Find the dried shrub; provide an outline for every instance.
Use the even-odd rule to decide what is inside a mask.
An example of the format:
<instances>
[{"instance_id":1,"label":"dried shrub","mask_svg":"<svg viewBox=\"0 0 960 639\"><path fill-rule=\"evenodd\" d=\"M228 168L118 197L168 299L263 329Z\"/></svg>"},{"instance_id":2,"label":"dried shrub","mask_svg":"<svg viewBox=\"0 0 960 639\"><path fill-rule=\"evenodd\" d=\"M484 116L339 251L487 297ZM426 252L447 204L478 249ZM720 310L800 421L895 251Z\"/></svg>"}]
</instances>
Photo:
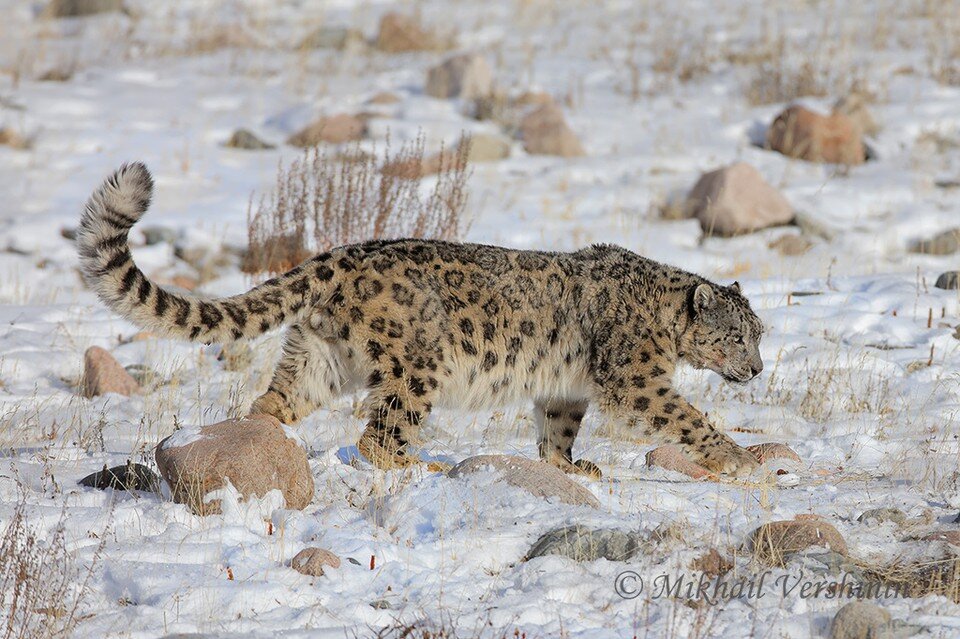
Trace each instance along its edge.
<instances>
[{"instance_id":1,"label":"dried shrub","mask_svg":"<svg viewBox=\"0 0 960 639\"><path fill-rule=\"evenodd\" d=\"M26 520L26 497L21 488L21 495L0 542L0 624L3 639L27 639L69 636L80 619L78 612L88 589L89 581L102 553L105 535L95 553L93 562L86 567L78 565L65 546L65 514L61 516L51 535L44 541Z\"/></svg>"},{"instance_id":2,"label":"dried shrub","mask_svg":"<svg viewBox=\"0 0 960 639\"><path fill-rule=\"evenodd\" d=\"M960 18L955 14L945 15L931 22L931 33L924 39L927 45L927 62L932 76L937 82L950 86L960 86Z\"/></svg>"},{"instance_id":3,"label":"dried shrub","mask_svg":"<svg viewBox=\"0 0 960 639\"><path fill-rule=\"evenodd\" d=\"M285 272L316 253L340 246L378 239L408 238L458 240L466 230L465 216L468 144L459 144L455 153L443 152L438 156L445 159L436 174L432 190L423 196L420 178L432 160L424 158L424 140L421 136L392 155L388 143L381 163L375 154L364 153L356 144L345 154L333 157L329 151L314 147L288 165L279 165L275 190L268 198L261 198L255 210L252 201L248 213L248 249L242 264L243 271L253 274Z\"/></svg>"},{"instance_id":4,"label":"dried shrub","mask_svg":"<svg viewBox=\"0 0 960 639\"><path fill-rule=\"evenodd\" d=\"M751 56L755 65L746 90L747 98L751 104L757 105L791 101L803 96L823 96L829 92L825 82L827 76L821 64L811 58L803 60L800 64L796 64L796 58L791 56L786 39L781 37L765 45L768 49L762 52L756 50Z\"/></svg>"}]
</instances>

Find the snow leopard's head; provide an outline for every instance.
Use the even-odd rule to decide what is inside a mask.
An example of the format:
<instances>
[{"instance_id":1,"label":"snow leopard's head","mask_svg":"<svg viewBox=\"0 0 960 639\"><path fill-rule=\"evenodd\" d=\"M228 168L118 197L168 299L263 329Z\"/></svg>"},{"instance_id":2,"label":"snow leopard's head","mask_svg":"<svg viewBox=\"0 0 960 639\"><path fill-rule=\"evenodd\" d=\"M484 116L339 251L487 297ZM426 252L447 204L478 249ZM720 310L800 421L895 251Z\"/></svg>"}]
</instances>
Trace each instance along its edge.
<instances>
[{"instance_id":1,"label":"snow leopard's head","mask_svg":"<svg viewBox=\"0 0 960 639\"><path fill-rule=\"evenodd\" d=\"M696 368L713 370L730 382L747 382L762 371L763 365L758 346L763 333L763 324L752 310L747 299L742 295L739 284L735 281L730 287L707 283L694 285L689 292L688 309L691 320L680 339L679 356Z\"/></svg>"}]
</instances>

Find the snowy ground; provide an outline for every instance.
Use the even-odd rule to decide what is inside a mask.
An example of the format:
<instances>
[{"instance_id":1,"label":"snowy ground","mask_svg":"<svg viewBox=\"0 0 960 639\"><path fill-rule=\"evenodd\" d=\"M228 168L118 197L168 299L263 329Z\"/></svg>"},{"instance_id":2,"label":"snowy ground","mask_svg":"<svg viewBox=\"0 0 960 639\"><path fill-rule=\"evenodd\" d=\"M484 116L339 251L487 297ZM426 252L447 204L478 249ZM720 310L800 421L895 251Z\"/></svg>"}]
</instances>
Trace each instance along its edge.
<instances>
[{"instance_id":1,"label":"snowy ground","mask_svg":"<svg viewBox=\"0 0 960 639\"><path fill-rule=\"evenodd\" d=\"M957 225L960 197L935 183L960 177L960 12L954 0L846 2L783 0L552 2L521 0L406 2L398 5L487 55L502 87L545 90L560 99L589 156L571 160L527 156L517 142L510 160L475 167L471 182L471 240L521 247L569 249L604 240L728 283L736 277L769 329L761 346L766 370L747 386L731 386L712 374L683 370L677 380L684 393L743 444L782 440L805 460L795 488L690 481L642 463L652 444L611 428L591 413L578 441L578 455L601 464L604 480L577 479L603 502L599 511L554 504L483 480L456 480L421 470L385 473L342 464L336 451L355 442L362 428L349 400L313 415L297 427L310 452L317 493L306 511L258 510L248 504L205 519L156 496L79 488L75 480L105 465L152 460L153 445L180 424L210 423L240 409L265 387L280 340L276 334L258 341L251 370L229 373L216 358L219 349L153 340L123 344L137 329L105 309L79 282L74 246L59 230L76 226L84 198L122 160L143 159L157 176L156 203L141 225L172 228L180 246L209 249L245 245L247 201L272 185L278 159L296 157L294 148L245 153L220 146L235 127L247 127L277 143L318 114L362 110L368 97L388 89L403 99L371 122L373 138L409 139L423 129L430 145L495 126L460 116L462 105L423 96L423 76L440 55L297 51L293 45L319 24L352 25L372 36L387 2L131 1L133 15L40 21L36 2L0 1L0 124L36 138L28 151L0 146L0 521L5 525L22 496L30 524L46 539L63 517L71 569L93 565L73 633L91 637L147 637L196 632L216 636L362 637L424 619L458 636L595 637L822 637L841 601L776 594L700 607L676 598L620 598L613 578L628 568L644 575L691 573L690 562L713 546L727 553L763 522L814 512L838 527L857 561L876 564L945 550L905 538L951 527L958 510L958 295L932 287L938 273L957 267L956 258L911 255L909 243ZM826 94L802 100L823 109L854 83L874 95L871 109L883 128L870 143L879 159L848 171L790 160L750 144L785 101L756 105L749 98L764 64L792 73L807 59ZM767 245L796 227L701 242L697 222L660 220L659 205L708 170L737 159L752 163L804 214L828 231L805 256L785 258ZM536 455L531 421L523 407L490 414L439 413L426 426L427 452L455 461L480 452ZM577 563L557 557L518 562L541 533L573 523L630 530L673 530L633 561ZM109 348L122 363L152 366L168 381L140 396L82 399L75 393L84 351L91 344ZM933 595L881 602L895 616L921 625L931 637L960 633L960 605ZM284 566L305 545L323 545L344 559L342 567L314 580ZM192 273L167 242L133 252L147 272ZM895 506L916 520L906 527L856 522L864 509ZM201 288L207 294L234 293L251 282L230 264ZM40 82L45 72L76 66L67 82ZM781 35L786 44L783 58L763 55ZM240 46L223 46L223 32L241 35Z\"/></svg>"}]
</instances>

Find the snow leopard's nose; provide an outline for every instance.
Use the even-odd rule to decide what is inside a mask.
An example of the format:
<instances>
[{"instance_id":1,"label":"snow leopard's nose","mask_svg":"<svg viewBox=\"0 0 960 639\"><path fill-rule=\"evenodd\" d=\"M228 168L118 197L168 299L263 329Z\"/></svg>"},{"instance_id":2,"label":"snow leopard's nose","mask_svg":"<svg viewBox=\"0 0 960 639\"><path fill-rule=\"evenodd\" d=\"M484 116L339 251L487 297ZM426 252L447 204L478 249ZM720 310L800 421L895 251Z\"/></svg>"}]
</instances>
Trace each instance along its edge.
<instances>
[{"instance_id":1,"label":"snow leopard's nose","mask_svg":"<svg viewBox=\"0 0 960 639\"><path fill-rule=\"evenodd\" d=\"M752 377L756 377L763 370L763 366L762 362L755 363L757 364L752 364L750 368L751 369Z\"/></svg>"}]
</instances>

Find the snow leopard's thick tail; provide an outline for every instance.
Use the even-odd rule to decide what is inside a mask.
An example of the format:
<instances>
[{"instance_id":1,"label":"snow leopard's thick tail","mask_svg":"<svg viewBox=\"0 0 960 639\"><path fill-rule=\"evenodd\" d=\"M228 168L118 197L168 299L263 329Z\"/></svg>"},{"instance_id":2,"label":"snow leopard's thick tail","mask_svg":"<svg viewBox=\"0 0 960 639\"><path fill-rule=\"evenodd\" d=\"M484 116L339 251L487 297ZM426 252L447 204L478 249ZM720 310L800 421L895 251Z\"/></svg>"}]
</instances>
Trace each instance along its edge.
<instances>
[{"instance_id":1,"label":"snow leopard's thick tail","mask_svg":"<svg viewBox=\"0 0 960 639\"><path fill-rule=\"evenodd\" d=\"M268 281L243 294L219 299L207 299L168 291L148 279L133 261L128 242L129 231L147 210L151 200L153 180L145 165L138 162L123 165L93 193L86 204L77 236L82 273L86 282L110 308L141 327L158 335L207 343L226 342L257 336L282 325L293 322L328 295L329 285L334 272L328 265L329 254L318 256L283 275Z\"/></svg>"}]
</instances>

